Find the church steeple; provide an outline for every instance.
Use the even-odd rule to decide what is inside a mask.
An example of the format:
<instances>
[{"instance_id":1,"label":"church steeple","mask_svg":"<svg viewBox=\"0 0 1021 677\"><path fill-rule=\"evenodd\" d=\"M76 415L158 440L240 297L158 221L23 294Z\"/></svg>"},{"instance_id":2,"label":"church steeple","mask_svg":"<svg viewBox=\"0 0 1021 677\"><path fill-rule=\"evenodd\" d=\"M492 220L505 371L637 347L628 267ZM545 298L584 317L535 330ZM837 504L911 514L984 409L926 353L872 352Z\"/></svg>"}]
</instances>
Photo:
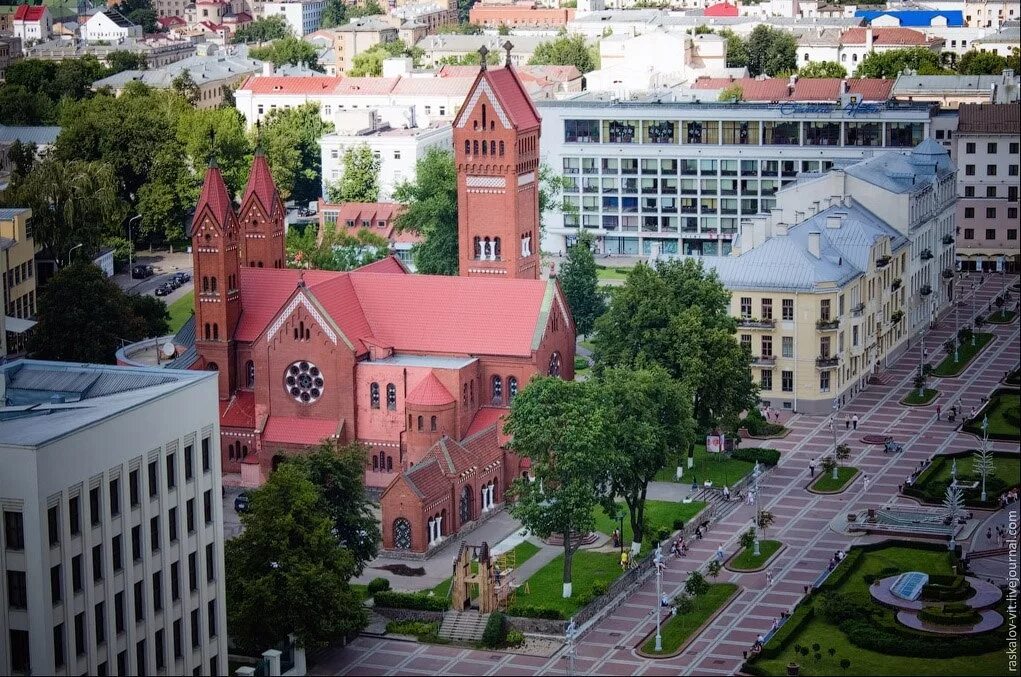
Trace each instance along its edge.
<instances>
[{"instance_id":1,"label":"church steeple","mask_svg":"<svg viewBox=\"0 0 1021 677\"><path fill-rule=\"evenodd\" d=\"M259 142L255 153L247 184L242 199L239 217L242 232L241 265L258 268L282 268L285 264L285 210L270 169L268 160Z\"/></svg>"}]
</instances>

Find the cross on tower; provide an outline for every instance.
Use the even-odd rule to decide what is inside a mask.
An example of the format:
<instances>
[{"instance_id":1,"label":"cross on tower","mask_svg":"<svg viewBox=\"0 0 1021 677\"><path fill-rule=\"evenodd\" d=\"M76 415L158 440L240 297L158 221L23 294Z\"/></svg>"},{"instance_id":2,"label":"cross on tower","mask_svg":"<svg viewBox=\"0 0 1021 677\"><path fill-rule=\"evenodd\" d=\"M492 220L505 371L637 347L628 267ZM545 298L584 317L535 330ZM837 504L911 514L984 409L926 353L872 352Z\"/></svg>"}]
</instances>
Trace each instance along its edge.
<instances>
[{"instance_id":1,"label":"cross on tower","mask_svg":"<svg viewBox=\"0 0 1021 677\"><path fill-rule=\"evenodd\" d=\"M479 49L478 52L480 56L480 66L483 71L487 69L487 59L489 51L483 44Z\"/></svg>"},{"instance_id":2,"label":"cross on tower","mask_svg":"<svg viewBox=\"0 0 1021 677\"><path fill-rule=\"evenodd\" d=\"M502 48L506 51L505 67L511 67L511 52L514 46L509 40L502 44Z\"/></svg>"}]
</instances>

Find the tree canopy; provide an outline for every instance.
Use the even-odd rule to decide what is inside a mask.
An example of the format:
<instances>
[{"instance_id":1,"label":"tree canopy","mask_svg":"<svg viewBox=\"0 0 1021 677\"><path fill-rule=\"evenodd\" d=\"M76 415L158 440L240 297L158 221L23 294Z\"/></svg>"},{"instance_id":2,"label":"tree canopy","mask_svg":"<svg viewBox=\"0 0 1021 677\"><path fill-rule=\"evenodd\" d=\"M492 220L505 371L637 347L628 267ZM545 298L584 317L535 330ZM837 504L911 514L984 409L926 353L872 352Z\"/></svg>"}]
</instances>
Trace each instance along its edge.
<instances>
[{"instance_id":1,"label":"tree canopy","mask_svg":"<svg viewBox=\"0 0 1021 677\"><path fill-rule=\"evenodd\" d=\"M567 257L559 272L558 279L572 313L578 334L587 335L591 333L597 319L605 310L605 296L599 288L597 268L593 254L593 236L583 230L579 235L575 245L568 250Z\"/></svg>"},{"instance_id":2,"label":"tree canopy","mask_svg":"<svg viewBox=\"0 0 1021 677\"><path fill-rule=\"evenodd\" d=\"M425 50L415 46L409 46L401 40L396 40L391 42L381 43L355 56L348 74L353 77L373 76L377 77L382 75L383 61L388 58L411 57L417 66L420 62Z\"/></svg>"},{"instance_id":3,"label":"tree canopy","mask_svg":"<svg viewBox=\"0 0 1021 677\"><path fill-rule=\"evenodd\" d=\"M818 61L807 63L798 70L798 76L802 78L845 78L847 75L847 70L840 64L834 61Z\"/></svg>"},{"instance_id":4,"label":"tree canopy","mask_svg":"<svg viewBox=\"0 0 1021 677\"><path fill-rule=\"evenodd\" d=\"M583 35L562 35L550 41L541 43L536 47L529 61L529 65L575 65L581 73L586 73L596 68L596 63Z\"/></svg>"},{"instance_id":5,"label":"tree canopy","mask_svg":"<svg viewBox=\"0 0 1021 677\"><path fill-rule=\"evenodd\" d=\"M317 237L316 229L310 224L303 229L296 227L289 228L286 241L286 250L288 267L341 271L352 270L386 257L389 251L388 241L365 227L353 235L345 231L327 230Z\"/></svg>"},{"instance_id":6,"label":"tree canopy","mask_svg":"<svg viewBox=\"0 0 1021 677\"><path fill-rule=\"evenodd\" d=\"M233 34L232 42L236 44L245 43L257 43L281 39L291 36L290 30L283 16L270 16L268 17L261 17L238 27Z\"/></svg>"},{"instance_id":7,"label":"tree canopy","mask_svg":"<svg viewBox=\"0 0 1021 677\"><path fill-rule=\"evenodd\" d=\"M333 131L334 125L321 119L319 102L309 102L293 108L280 108L271 111L264 119L261 128L261 141L269 160L272 172L283 200L292 199L298 202L314 201L321 193L322 179L320 141L323 135Z\"/></svg>"},{"instance_id":8,"label":"tree canopy","mask_svg":"<svg viewBox=\"0 0 1021 677\"><path fill-rule=\"evenodd\" d=\"M751 77L755 77L761 74L765 74L771 77L786 73L794 73L797 69L797 44L792 34L786 31L764 24L760 24L753 29L745 42L747 51L747 68Z\"/></svg>"},{"instance_id":9,"label":"tree canopy","mask_svg":"<svg viewBox=\"0 0 1021 677\"><path fill-rule=\"evenodd\" d=\"M318 62L318 52L315 46L310 43L289 34L264 46L250 48L248 53L250 58L271 62L276 66L291 65L304 66L312 70L323 72L324 70Z\"/></svg>"},{"instance_id":10,"label":"tree canopy","mask_svg":"<svg viewBox=\"0 0 1021 677\"><path fill-rule=\"evenodd\" d=\"M1007 68L1007 58L991 52L971 50L961 56L957 64L957 71L963 75L997 75Z\"/></svg>"},{"instance_id":11,"label":"tree canopy","mask_svg":"<svg viewBox=\"0 0 1021 677\"><path fill-rule=\"evenodd\" d=\"M459 266L458 251L458 223L457 178L453 155L450 151L432 148L416 162L415 181L405 181L398 185L394 194L395 200L406 206L394 223L399 230L417 232L424 240L413 247L412 253L417 271L423 274L457 275Z\"/></svg>"},{"instance_id":12,"label":"tree canopy","mask_svg":"<svg viewBox=\"0 0 1021 677\"><path fill-rule=\"evenodd\" d=\"M912 47L881 52L872 52L866 55L859 64L855 72L855 77L864 78L881 78L894 79L901 73L909 69L916 71L920 75L934 75L945 74L949 72L942 67L939 54L923 47Z\"/></svg>"},{"instance_id":13,"label":"tree canopy","mask_svg":"<svg viewBox=\"0 0 1021 677\"><path fill-rule=\"evenodd\" d=\"M374 155L372 150L366 143L346 148L343 157L343 175L339 181L327 186L327 196L330 202L338 203L355 202L377 202L379 193L379 176L381 161Z\"/></svg>"}]
</instances>

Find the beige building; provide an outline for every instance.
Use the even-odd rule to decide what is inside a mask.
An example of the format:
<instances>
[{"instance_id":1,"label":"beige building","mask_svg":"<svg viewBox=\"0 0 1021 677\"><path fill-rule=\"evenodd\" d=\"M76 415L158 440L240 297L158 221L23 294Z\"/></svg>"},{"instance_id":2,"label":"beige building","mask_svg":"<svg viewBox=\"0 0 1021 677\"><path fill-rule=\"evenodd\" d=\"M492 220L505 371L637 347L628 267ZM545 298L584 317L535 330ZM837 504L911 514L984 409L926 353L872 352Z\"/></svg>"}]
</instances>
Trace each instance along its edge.
<instances>
[{"instance_id":1,"label":"beige building","mask_svg":"<svg viewBox=\"0 0 1021 677\"><path fill-rule=\"evenodd\" d=\"M775 408L822 415L843 404L906 348L908 339L924 330L930 320L949 306L952 282L943 271L953 271L955 191L954 170L947 151L929 139L911 151L887 153L820 176L806 177L778 193L777 206L769 213L748 219L730 257L705 259L732 293L731 311L738 320L738 339L753 355L753 370L763 400Z\"/></svg>"},{"instance_id":2,"label":"beige building","mask_svg":"<svg viewBox=\"0 0 1021 677\"><path fill-rule=\"evenodd\" d=\"M35 245L31 230L31 210L27 208L0 208L0 270L6 303L5 314L14 318L29 319L35 315L36 307Z\"/></svg>"},{"instance_id":3,"label":"beige building","mask_svg":"<svg viewBox=\"0 0 1021 677\"><path fill-rule=\"evenodd\" d=\"M356 18L345 25L328 31L333 35L337 74L344 73L351 68L355 56L371 49L377 45L398 40L398 29L379 17Z\"/></svg>"}]
</instances>

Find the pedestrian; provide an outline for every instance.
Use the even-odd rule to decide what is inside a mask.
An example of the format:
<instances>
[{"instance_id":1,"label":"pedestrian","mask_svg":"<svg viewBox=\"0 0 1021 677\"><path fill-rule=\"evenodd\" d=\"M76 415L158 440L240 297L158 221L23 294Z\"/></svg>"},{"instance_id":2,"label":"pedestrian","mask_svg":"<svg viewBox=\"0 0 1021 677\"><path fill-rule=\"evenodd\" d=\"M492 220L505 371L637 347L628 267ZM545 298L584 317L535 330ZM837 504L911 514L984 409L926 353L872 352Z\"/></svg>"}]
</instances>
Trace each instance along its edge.
<instances>
[{"instance_id":1,"label":"pedestrian","mask_svg":"<svg viewBox=\"0 0 1021 677\"><path fill-rule=\"evenodd\" d=\"M622 571L626 571L628 569L629 557L627 549L621 551L620 559L620 563Z\"/></svg>"},{"instance_id":2,"label":"pedestrian","mask_svg":"<svg viewBox=\"0 0 1021 677\"><path fill-rule=\"evenodd\" d=\"M991 528L987 528L986 537L987 541L992 541L992 532Z\"/></svg>"},{"instance_id":3,"label":"pedestrian","mask_svg":"<svg viewBox=\"0 0 1021 677\"><path fill-rule=\"evenodd\" d=\"M814 472L816 468L816 460L814 459L810 461L809 465L810 473L810 477L814 478Z\"/></svg>"},{"instance_id":4,"label":"pedestrian","mask_svg":"<svg viewBox=\"0 0 1021 677\"><path fill-rule=\"evenodd\" d=\"M851 424L851 420L849 415L845 413L844 423L845 421L845 430L849 429Z\"/></svg>"},{"instance_id":5,"label":"pedestrian","mask_svg":"<svg viewBox=\"0 0 1021 677\"><path fill-rule=\"evenodd\" d=\"M937 420L940 420L941 416L941 405L937 403L935 408L936 410Z\"/></svg>"},{"instance_id":6,"label":"pedestrian","mask_svg":"<svg viewBox=\"0 0 1021 677\"><path fill-rule=\"evenodd\" d=\"M660 604L661 602L661 607L669 607L670 605L668 596L664 592L661 597Z\"/></svg>"},{"instance_id":7,"label":"pedestrian","mask_svg":"<svg viewBox=\"0 0 1021 677\"><path fill-rule=\"evenodd\" d=\"M866 474L866 476L864 476L863 484L863 488L864 492L868 493L869 483L869 478Z\"/></svg>"},{"instance_id":8,"label":"pedestrian","mask_svg":"<svg viewBox=\"0 0 1021 677\"><path fill-rule=\"evenodd\" d=\"M724 486L723 491L722 491L725 501L729 502L730 498L730 491L728 486Z\"/></svg>"},{"instance_id":9,"label":"pedestrian","mask_svg":"<svg viewBox=\"0 0 1021 677\"><path fill-rule=\"evenodd\" d=\"M856 429L859 421L859 417L856 413L852 418L852 424L855 431Z\"/></svg>"},{"instance_id":10,"label":"pedestrian","mask_svg":"<svg viewBox=\"0 0 1021 677\"><path fill-rule=\"evenodd\" d=\"M725 555L723 544L720 544L717 549L716 553L716 557L718 561L722 563L724 559Z\"/></svg>"},{"instance_id":11,"label":"pedestrian","mask_svg":"<svg viewBox=\"0 0 1021 677\"><path fill-rule=\"evenodd\" d=\"M755 494L754 490L749 490L747 496L747 504L749 505L753 505L754 503L754 494Z\"/></svg>"},{"instance_id":12,"label":"pedestrian","mask_svg":"<svg viewBox=\"0 0 1021 677\"><path fill-rule=\"evenodd\" d=\"M767 587L771 587L773 582L773 576L771 570L767 570L766 573L766 583Z\"/></svg>"},{"instance_id":13,"label":"pedestrian","mask_svg":"<svg viewBox=\"0 0 1021 677\"><path fill-rule=\"evenodd\" d=\"M974 419L976 416L976 410L974 406L972 406L970 412L969 420L970 419Z\"/></svg>"}]
</instances>

